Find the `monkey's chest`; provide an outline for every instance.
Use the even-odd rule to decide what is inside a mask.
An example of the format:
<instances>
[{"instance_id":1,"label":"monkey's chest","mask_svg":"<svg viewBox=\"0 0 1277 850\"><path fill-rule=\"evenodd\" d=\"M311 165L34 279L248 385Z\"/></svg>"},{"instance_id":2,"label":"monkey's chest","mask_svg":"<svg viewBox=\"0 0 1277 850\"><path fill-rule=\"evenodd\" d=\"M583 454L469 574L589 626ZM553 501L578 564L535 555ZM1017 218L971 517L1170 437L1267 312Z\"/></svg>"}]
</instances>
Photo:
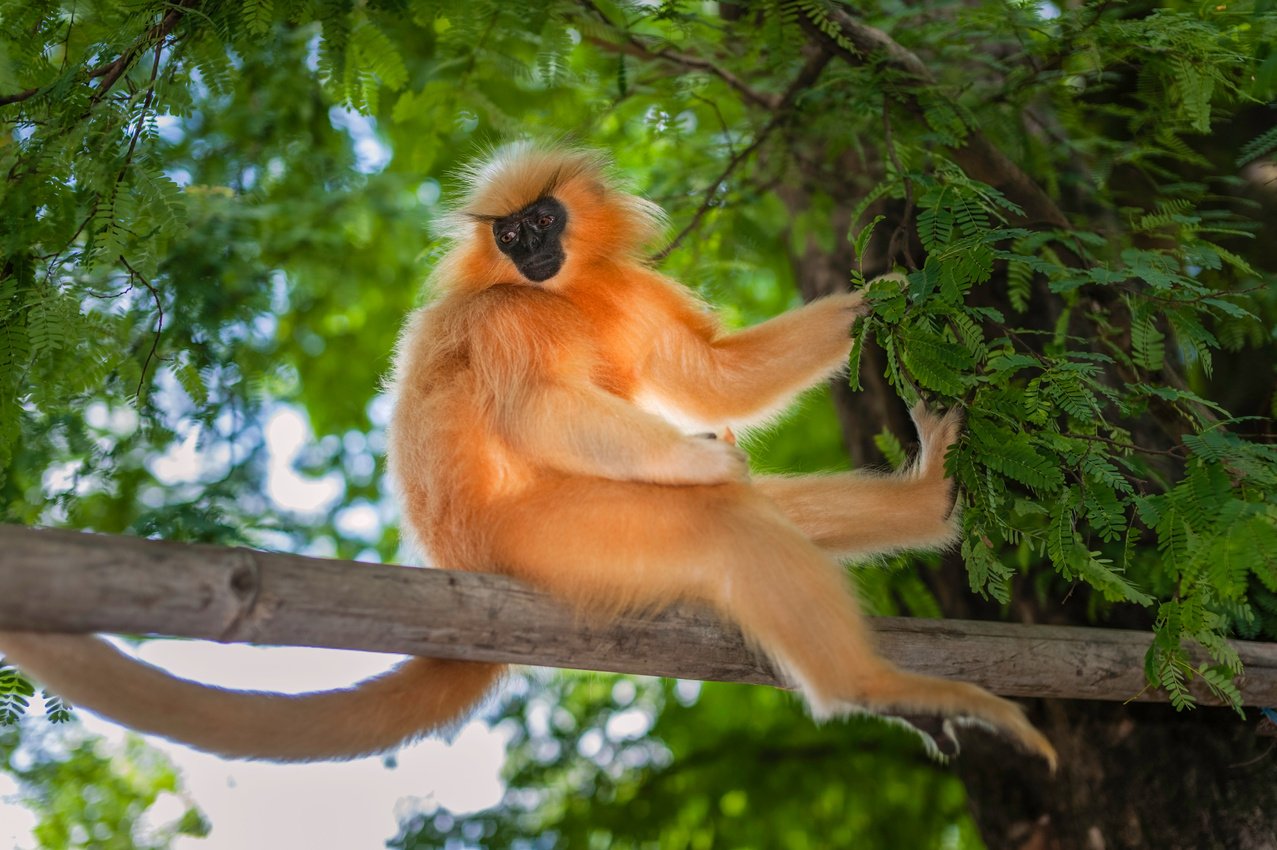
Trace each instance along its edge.
<instances>
[{"instance_id":1,"label":"monkey's chest","mask_svg":"<svg viewBox=\"0 0 1277 850\"><path fill-rule=\"evenodd\" d=\"M591 317L593 351L596 357L591 367L591 381L595 386L632 404L648 413L657 416L685 434L714 434L721 437L725 432L724 423L709 422L689 412L645 383L638 364L645 363L650 354L652 333L650 329L636 326L621 320L619 315L610 317L613 321L601 321L597 315Z\"/></svg>"}]
</instances>

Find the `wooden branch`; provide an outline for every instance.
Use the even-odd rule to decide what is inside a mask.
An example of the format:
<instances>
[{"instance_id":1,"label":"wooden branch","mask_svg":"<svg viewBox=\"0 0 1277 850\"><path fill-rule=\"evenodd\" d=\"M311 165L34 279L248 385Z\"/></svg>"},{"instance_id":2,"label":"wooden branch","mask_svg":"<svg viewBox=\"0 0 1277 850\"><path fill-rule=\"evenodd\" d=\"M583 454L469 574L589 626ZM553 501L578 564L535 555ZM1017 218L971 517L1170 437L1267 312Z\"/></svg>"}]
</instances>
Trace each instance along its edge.
<instances>
[{"instance_id":1,"label":"wooden branch","mask_svg":"<svg viewBox=\"0 0 1277 850\"><path fill-rule=\"evenodd\" d=\"M94 92L93 99L95 103L101 100L117 81L132 65L135 59L153 45L158 50L160 44L176 26L188 10L198 5L199 0L179 0L164 16L159 23L148 29L138 41L114 60L90 71L89 78L102 77Z\"/></svg>"},{"instance_id":2,"label":"wooden branch","mask_svg":"<svg viewBox=\"0 0 1277 850\"><path fill-rule=\"evenodd\" d=\"M685 605L649 617L625 616L612 623L589 623L539 591L503 576L336 561L239 549L0 525L0 630L149 633L236 642L325 647L781 686L778 676L748 649L738 631L702 609ZM970 681L1008 696L1115 700L1165 698L1159 691L1144 690L1143 659L1151 635L1133 631L942 620L879 618L874 622L882 652L908 670ZM1247 705L1277 706L1277 644L1235 642L1247 670L1240 687Z\"/></svg>"}]
</instances>

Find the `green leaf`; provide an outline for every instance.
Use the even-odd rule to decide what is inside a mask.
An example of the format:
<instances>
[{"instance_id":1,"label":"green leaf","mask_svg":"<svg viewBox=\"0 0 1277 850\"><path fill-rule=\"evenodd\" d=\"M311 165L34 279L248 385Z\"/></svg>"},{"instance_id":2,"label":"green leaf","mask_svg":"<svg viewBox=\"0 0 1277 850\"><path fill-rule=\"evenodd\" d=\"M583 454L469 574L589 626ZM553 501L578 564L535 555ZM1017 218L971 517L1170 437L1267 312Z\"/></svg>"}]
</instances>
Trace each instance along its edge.
<instances>
[{"instance_id":1,"label":"green leaf","mask_svg":"<svg viewBox=\"0 0 1277 850\"><path fill-rule=\"evenodd\" d=\"M255 35L262 35L268 32L273 22L273 0L243 0L243 19L248 30Z\"/></svg>"},{"instance_id":2,"label":"green leaf","mask_svg":"<svg viewBox=\"0 0 1277 850\"><path fill-rule=\"evenodd\" d=\"M1077 574L1089 584L1101 592L1105 599L1111 602L1131 602L1143 606L1152 606L1155 601L1153 597L1139 589L1115 568L1110 560L1101 556L1095 552L1090 552L1076 561Z\"/></svg>"},{"instance_id":3,"label":"green leaf","mask_svg":"<svg viewBox=\"0 0 1277 850\"><path fill-rule=\"evenodd\" d=\"M1131 342L1133 359L1138 366L1149 371L1157 371L1163 368L1165 353L1165 336L1157 326L1157 316L1150 307L1141 307L1136 309L1131 323Z\"/></svg>"},{"instance_id":4,"label":"green leaf","mask_svg":"<svg viewBox=\"0 0 1277 850\"><path fill-rule=\"evenodd\" d=\"M874 444L884 456L893 469L901 469L907 461L907 454L896 436L889 430L885 428L874 437Z\"/></svg>"},{"instance_id":5,"label":"green leaf","mask_svg":"<svg viewBox=\"0 0 1277 850\"><path fill-rule=\"evenodd\" d=\"M991 424L982 423L978 426L973 422L972 435L981 452L979 460L995 471L1013 480L1044 493L1055 492L1064 486L1063 474L1050 454L1045 452L1028 437Z\"/></svg>"},{"instance_id":6,"label":"green leaf","mask_svg":"<svg viewBox=\"0 0 1277 850\"><path fill-rule=\"evenodd\" d=\"M973 358L964 346L946 340L920 326L912 326L900 333L901 347L900 354L904 366L920 385L950 396L960 396L974 379L969 373L974 367Z\"/></svg>"}]
</instances>

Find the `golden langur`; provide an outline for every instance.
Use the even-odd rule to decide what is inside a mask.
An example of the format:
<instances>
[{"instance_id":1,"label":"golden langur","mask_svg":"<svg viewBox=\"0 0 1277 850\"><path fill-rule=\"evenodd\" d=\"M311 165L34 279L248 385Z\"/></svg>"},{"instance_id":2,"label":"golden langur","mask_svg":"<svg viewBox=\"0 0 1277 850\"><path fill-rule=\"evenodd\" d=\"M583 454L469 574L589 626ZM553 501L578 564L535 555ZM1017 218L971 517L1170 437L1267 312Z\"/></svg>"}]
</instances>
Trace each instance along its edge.
<instances>
[{"instance_id":1,"label":"golden langur","mask_svg":"<svg viewBox=\"0 0 1277 850\"><path fill-rule=\"evenodd\" d=\"M647 267L639 254L662 220L658 208L615 187L598 155L522 144L506 148L468 172L471 189L452 221L457 243L432 275L436 301L410 318L398 346L388 461L402 500L405 529L440 568L500 571L534 584L595 617L689 601L704 603L739 625L748 639L794 682L818 718L854 710L931 713L968 719L994 727L1054 764L1054 750L1016 706L973 685L903 672L878 655L839 558L950 544L954 537L953 495L943 458L961 430L958 416L912 411L922 448L911 466L895 475L837 474L808 477L749 477L745 456L723 435L764 422L785 408L799 393L844 368L851 346L850 327L865 308L860 293L832 295L745 330L727 333L687 289ZM125 724L228 756L292 760L342 758L382 750L462 718L502 675L502 665L418 658L348 689L293 696L216 689L175 677L130 659L92 637L2 633L0 651L56 693Z\"/></svg>"}]
</instances>

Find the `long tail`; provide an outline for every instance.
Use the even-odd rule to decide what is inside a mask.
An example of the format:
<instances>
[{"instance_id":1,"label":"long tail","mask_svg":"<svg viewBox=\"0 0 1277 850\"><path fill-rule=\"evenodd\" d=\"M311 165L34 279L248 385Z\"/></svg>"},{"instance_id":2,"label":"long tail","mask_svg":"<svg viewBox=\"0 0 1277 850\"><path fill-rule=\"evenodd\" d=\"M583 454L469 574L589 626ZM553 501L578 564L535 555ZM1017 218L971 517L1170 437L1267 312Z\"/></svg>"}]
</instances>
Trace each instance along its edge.
<instances>
[{"instance_id":1,"label":"long tail","mask_svg":"<svg viewBox=\"0 0 1277 850\"><path fill-rule=\"evenodd\" d=\"M0 654L59 696L134 729L183 743L198 749L233 758L256 758L292 762L351 758L384 750L459 720L492 687L504 670L504 665L425 658L411 658L386 673L358 683L349 688L295 695L220 689L177 677L122 653L104 641L90 636L0 631Z\"/></svg>"}]
</instances>

